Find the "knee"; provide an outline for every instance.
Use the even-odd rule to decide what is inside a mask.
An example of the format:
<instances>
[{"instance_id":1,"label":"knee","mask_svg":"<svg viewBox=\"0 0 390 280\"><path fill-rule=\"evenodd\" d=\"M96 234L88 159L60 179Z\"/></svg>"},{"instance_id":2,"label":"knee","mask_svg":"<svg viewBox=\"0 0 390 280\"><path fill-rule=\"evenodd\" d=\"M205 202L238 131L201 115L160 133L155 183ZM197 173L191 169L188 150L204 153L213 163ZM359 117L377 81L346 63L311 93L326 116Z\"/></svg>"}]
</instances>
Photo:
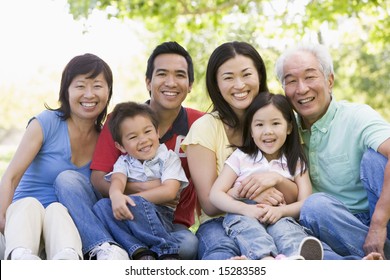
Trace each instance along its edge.
<instances>
[{"instance_id":1,"label":"knee","mask_svg":"<svg viewBox=\"0 0 390 280\"><path fill-rule=\"evenodd\" d=\"M179 251L179 255L182 259L187 260L191 260L196 259L197 255L198 247L198 239L195 235L190 232L189 232L181 242L180 244Z\"/></svg>"},{"instance_id":2,"label":"knee","mask_svg":"<svg viewBox=\"0 0 390 280\"><path fill-rule=\"evenodd\" d=\"M39 200L33 197L28 197L18 200L10 205L10 208L16 208L21 210L22 211L29 211L29 213L36 211L43 211L44 209L43 205L41 204Z\"/></svg>"},{"instance_id":3,"label":"knee","mask_svg":"<svg viewBox=\"0 0 390 280\"><path fill-rule=\"evenodd\" d=\"M317 218L322 216L323 215L318 215L326 211L330 210L333 208L329 206L333 203L333 199L330 195L323 193L315 193L311 195L304 201L300 213L300 219L303 219L307 217Z\"/></svg>"},{"instance_id":4,"label":"knee","mask_svg":"<svg viewBox=\"0 0 390 280\"><path fill-rule=\"evenodd\" d=\"M68 211L66 207L60 203L59 202L55 202L46 207L46 212L55 213L68 213Z\"/></svg>"},{"instance_id":5,"label":"knee","mask_svg":"<svg viewBox=\"0 0 390 280\"><path fill-rule=\"evenodd\" d=\"M363 154L360 167L361 169L361 177L366 177L377 170L378 170L378 165L384 166L382 167L383 171L388 159L380 153L373 150L374 149L368 148L364 154Z\"/></svg>"},{"instance_id":6,"label":"knee","mask_svg":"<svg viewBox=\"0 0 390 280\"><path fill-rule=\"evenodd\" d=\"M94 213L96 214L101 213L110 213L107 211L112 211L111 202L112 201L108 198L104 198L102 199L101 199L94 204L92 208Z\"/></svg>"},{"instance_id":7,"label":"knee","mask_svg":"<svg viewBox=\"0 0 390 280\"><path fill-rule=\"evenodd\" d=\"M90 186L88 178L84 175L76 171L71 170L67 170L62 172L56 177L56 178L54 182L54 186L57 192L61 194L70 191L73 193L77 193L84 189L88 186Z\"/></svg>"}]
</instances>

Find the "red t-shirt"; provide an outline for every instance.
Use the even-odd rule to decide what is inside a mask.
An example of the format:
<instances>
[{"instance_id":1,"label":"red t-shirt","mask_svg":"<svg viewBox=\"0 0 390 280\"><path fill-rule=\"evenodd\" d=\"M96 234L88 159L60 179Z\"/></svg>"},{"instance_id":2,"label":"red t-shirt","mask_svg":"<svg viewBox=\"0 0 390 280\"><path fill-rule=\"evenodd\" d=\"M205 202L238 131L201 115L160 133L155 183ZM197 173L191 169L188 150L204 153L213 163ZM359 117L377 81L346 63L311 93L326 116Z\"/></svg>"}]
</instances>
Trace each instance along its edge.
<instances>
[{"instance_id":1,"label":"red t-shirt","mask_svg":"<svg viewBox=\"0 0 390 280\"><path fill-rule=\"evenodd\" d=\"M160 143L165 143L168 149L175 151L181 159L182 166L189 181L189 185L182 191L179 202L175 211L175 216L174 223L184 224L188 227L194 224L194 211L197 204L197 198L195 189L192 182L185 153L180 146L193 122L203 115L205 113L189 108L182 107L172 126L160 140ZM91 165L91 169L106 172L111 172L116 161L121 154L121 152L116 148L108 126L108 118L104 125L98 140L93 157Z\"/></svg>"}]
</instances>

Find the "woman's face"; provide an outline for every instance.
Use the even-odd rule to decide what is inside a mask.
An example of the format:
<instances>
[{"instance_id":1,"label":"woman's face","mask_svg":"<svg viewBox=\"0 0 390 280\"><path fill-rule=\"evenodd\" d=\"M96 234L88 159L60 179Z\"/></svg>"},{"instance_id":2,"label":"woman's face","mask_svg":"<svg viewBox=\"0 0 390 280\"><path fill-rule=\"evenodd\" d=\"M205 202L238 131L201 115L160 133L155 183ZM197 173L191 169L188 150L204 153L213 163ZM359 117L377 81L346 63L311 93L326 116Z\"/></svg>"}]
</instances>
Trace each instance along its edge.
<instances>
[{"instance_id":1,"label":"woman's face","mask_svg":"<svg viewBox=\"0 0 390 280\"><path fill-rule=\"evenodd\" d=\"M242 55L238 55L228 60L220 66L217 72L217 83L220 91L223 97L226 101L238 115L241 115L251 103L254 97L258 95L260 86L260 79L256 67L251 59Z\"/></svg>"},{"instance_id":2,"label":"woman's face","mask_svg":"<svg viewBox=\"0 0 390 280\"><path fill-rule=\"evenodd\" d=\"M81 119L85 119L96 120L99 114L103 111L107 104L109 97L109 88L107 82L104 77L103 72L94 78L86 78L91 75L85 74L76 76L72 81L68 89L69 95L69 100L71 111L71 116Z\"/></svg>"}]
</instances>

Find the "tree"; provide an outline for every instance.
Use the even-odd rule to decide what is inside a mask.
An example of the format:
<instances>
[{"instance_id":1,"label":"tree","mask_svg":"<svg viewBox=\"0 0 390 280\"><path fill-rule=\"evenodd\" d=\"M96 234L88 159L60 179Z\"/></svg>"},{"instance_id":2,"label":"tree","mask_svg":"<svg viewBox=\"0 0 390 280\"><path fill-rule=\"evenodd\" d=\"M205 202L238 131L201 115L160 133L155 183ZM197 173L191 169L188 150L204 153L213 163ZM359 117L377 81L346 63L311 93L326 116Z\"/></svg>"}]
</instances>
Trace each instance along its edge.
<instances>
[{"instance_id":1,"label":"tree","mask_svg":"<svg viewBox=\"0 0 390 280\"><path fill-rule=\"evenodd\" d=\"M219 0L215 1L201 0L169 0L165 1L153 0L68 0L70 11L76 19L88 17L94 9L105 10L108 17L127 18L143 21L146 27L155 34L155 43L164 40L175 40L187 47L194 59L198 92L204 92L204 75L208 57L214 48L222 42L233 40L247 41L257 47L267 64L271 90L280 91L280 86L275 80L273 69L274 61L282 50L300 40L316 41L328 45L335 60L336 78L336 96L354 101L365 102L377 109L390 121L390 114L384 110L390 103L390 84L388 76L390 69L390 19L389 21L390 5L388 0L345 1L333 0L303 0L299 1L287 0ZM190 95L190 102L201 104L207 103L205 94Z\"/></svg>"}]
</instances>

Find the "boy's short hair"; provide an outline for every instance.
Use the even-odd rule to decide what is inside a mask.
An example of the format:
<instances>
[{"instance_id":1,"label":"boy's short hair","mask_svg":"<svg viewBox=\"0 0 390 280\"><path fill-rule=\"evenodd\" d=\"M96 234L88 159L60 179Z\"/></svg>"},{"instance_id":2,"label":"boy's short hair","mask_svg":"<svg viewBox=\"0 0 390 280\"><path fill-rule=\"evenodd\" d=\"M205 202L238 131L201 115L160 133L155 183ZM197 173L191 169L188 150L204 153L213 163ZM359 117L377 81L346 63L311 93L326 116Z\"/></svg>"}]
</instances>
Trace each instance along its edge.
<instances>
[{"instance_id":1,"label":"boy's short hair","mask_svg":"<svg viewBox=\"0 0 390 280\"><path fill-rule=\"evenodd\" d=\"M114 109L110 115L109 124L109 128L114 141L122 145L122 133L120 127L123 121L127 118L133 118L140 115L144 116L150 119L152 123L157 131L159 125L156 113L146 104L133 102L124 102L116 105Z\"/></svg>"}]
</instances>

